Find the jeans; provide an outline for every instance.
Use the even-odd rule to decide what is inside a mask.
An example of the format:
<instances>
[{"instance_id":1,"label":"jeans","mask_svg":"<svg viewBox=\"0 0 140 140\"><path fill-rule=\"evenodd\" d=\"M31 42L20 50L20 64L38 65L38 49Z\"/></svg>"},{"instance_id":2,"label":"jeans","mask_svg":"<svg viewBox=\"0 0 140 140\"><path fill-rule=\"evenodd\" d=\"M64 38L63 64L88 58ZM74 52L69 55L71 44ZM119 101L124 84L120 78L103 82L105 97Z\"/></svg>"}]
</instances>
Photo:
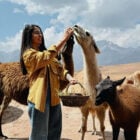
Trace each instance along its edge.
<instances>
[{"instance_id":1,"label":"jeans","mask_svg":"<svg viewBox=\"0 0 140 140\"><path fill-rule=\"evenodd\" d=\"M35 109L33 104L29 102L28 103L28 111L30 119L31 127L31 134L29 140L60 140L61 136L62 124L62 118L61 105L53 106L53 107L46 103L46 108L45 112L40 112L40 111Z\"/></svg>"}]
</instances>

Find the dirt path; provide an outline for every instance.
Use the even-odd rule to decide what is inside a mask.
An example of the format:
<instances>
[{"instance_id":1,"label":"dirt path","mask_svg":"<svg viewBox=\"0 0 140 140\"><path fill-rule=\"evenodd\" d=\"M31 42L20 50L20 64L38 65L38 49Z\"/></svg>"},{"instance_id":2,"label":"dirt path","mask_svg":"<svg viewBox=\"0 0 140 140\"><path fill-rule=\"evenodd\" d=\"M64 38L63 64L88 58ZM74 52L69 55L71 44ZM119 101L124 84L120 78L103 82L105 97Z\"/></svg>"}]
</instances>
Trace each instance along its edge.
<instances>
[{"instance_id":1,"label":"dirt path","mask_svg":"<svg viewBox=\"0 0 140 140\"><path fill-rule=\"evenodd\" d=\"M30 129L29 121L27 111L27 106L25 106L21 105L14 101L12 101L10 105L6 111L4 116L3 119L3 124L2 126L4 134L8 136L10 138L7 140L28 140ZM81 124L81 114L79 108L75 108L62 106L63 114L63 123L62 140L80 140L81 136L81 133L78 132L79 129ZM92 135L92 122L91 117L89 114L88 123L88 131L87 131L85 136L85 140L97 140L101 139L101 137L99 131L99 123L97 119L96 121L97 128L98 132L98 135L96 136ZM106 114L106 118L105 123L106 128L105 133L107 140L111 140L111 127L108 118L108 114ZM124 140L122 136L122 132L121 130L119 140ZM139 136L138 140L140 140L140 130L139 128L138 135Z\"/></svg>"},{"instance_id":2,"label":"dirt path","mask_svg":"<svg viewBox=\"0 0 140 140\"><path fill-rule=\"evenodd\" d=\"M30 134L30 129L29 120L27 112L27 106L20 105L20 104L14 101L12 101L10 105L7 109L4 116L3 117L3 123L2 127L3 129L3 133L9 137L9 140L28 140L29 132ZM78 132L79 129L81 124L81 113L79 109L80 108L74 108L62 106L63 116L63 123L62 140L80 140L81 136L81 133ZM105 76L109 75L114 79L118 79L128 75L139 69L140 65L140 63L135 63L133 64L118 65L112 66L101 67L101 70L104 77L107 77ZM98 135L96 136L92 135L92 122L91 117L89 114L88 123L88 131L87 131L85 136L85 140L97 140L101 139L101 137L99 131L99 123L97 119L96 123L97 129L98 131ZM111 132L112 132L108 117L108 115L106 112L106 116L105 125L106 129L105 130L106 140L111 140ZM83 74L81 70L80 72L76 73L76 76L79 81L83 81ZM124 140L123 137L123 132L121 131L120 133L119 140ZM138 133L138 139L136 140L140 140L140 128L139 126ZM120 71L121 69L121 73Z\"/></svg>"}]
</instances>

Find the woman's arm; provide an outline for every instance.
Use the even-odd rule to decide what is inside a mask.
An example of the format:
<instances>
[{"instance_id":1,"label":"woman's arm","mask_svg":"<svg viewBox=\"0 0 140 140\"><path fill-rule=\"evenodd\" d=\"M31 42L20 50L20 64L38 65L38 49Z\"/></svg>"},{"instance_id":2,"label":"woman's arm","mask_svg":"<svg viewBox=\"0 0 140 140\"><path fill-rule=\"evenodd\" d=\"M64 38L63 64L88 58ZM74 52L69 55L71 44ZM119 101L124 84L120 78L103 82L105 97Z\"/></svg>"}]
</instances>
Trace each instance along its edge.
<instances>
[{"instance_id":1,"label":"woman's arm","mask_svg":"<svg viewBox=\"0 0 140 140\"><path fill-rule=\"evenodd\" d=\"M63 48L65 45L67 41L73 33L73 29L72 28L68 28L64 33L62 40L56 45L56 48L58 52L62 49L63 49Z\"/></svg>"},{"instance_id":2,"label":"woman's arm","mask_svg":"<svg viewBox=\"0 0 140 140\"><path fill-rule=\"evenodd\" d=\"M66 79L72 84L76 84L78 81L68 73L66 75Z\"/></svg>"}]
</instances>

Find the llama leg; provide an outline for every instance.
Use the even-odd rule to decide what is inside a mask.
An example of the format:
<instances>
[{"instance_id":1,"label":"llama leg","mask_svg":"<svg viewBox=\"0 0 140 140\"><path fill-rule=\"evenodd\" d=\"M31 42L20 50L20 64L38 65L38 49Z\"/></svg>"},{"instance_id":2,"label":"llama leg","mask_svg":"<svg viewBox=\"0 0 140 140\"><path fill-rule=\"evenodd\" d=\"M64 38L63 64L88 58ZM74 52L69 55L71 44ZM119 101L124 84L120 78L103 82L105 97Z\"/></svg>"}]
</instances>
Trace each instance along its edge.
<instances>
[{"instance_id":1,"label":"llama leg","mask_svg":"<svg viewBox=\"0 0 140 140\"><path fill-rule=\"evenodd\" d=\"M87 120L89 112L88 108L84 107L81 107L82 119L82 124L81 129L82 135L81 140L84 140L85 133L87 130Z\"/></svg>"},{"instance_id":2,"label":"llama leg","mask_svg":"<svg viewBox=\"0 0 140 140\"><path fill-rule=\"evenodd\" d=\"M97 131L96 132L95 120L95 113L92 113L92 117L93 125L93 130L92 135L96 135Z\"/></svg>"},{"instance_id":3,"label":"llama leg","mask_svg":"<svg viewBox=\"0 0 140 140\"><path fill-rule=\"evenodd\" d=\"M3 135L1 123L2 121L2 117L3 113L1 113L0 116L0 139L1 137L5 138L3 137L7 138L9 137Z\"/></svg>"},{"instance_id":4,"label":"llama leg","mask_svg":"<svg viewBox=\"0 0 140 140\"><path fill-rule=\"evenodd\" d=\"M11 100L9 97L5 96L4 96L2 100L2 102L0 106L0 136L4 138L9 138L7 136L3 135L1 123L2 123L2 117L5 109L8 107L9 103Z\"/></svg>"},{"instance_id":5,"label":"llama leg","mask_svg":"<svg viewBox=\"0 0 140 140\"><path fill-rule=\"evenodd\" d=\"M1 92L0 95L1 95L0 98L1 102L0 107L0 137L4 137L3 132L2 134L2 129L1 125L3 112L5 99L6 99L6 95L5 97Z\"/></svg>"},{"instance_id":6,"label":"llama leg","mask_svg":"<svg viewBox=\"0 0 140 140\"><path fill-rule=\"evenodd\" d=\"M120 127L118 127L112 126L112 130L113 130L112 134L113 136L113 140L118 140L119 133L120 129Z\"/></svg>"},{"instance_id":7,"label":"llama leg","mask_svg":"<svg viewBox=\"0 0 140 140\"><path fill-rule=\"evenodd\" d=\"M119 133L120 131L120 127L116 126L116 123L115 125L114 120L110 111L109 112L109 117L112 128L112 135L113 139L112 137L113 140L118 140Z\"/></svg>"},{"instance_id":8,"label":"llama leg","mask_svg":"<svg viewBox=\"0 0 140 140\"><path fill-rule=\"evenodd\" d=\"M100 106L99 106L96 111L98 119L99 119L100 125L100 130L102 134L103 138L103 140L105 140L105 133L104 132L105 128L104 124L105 118L105 111L104 107Z\"/></svg>"},{"instance_id":9,"label":"llama leg","mask_svg":"<svg viewBox=\"0 0 140 140\"><path fill-rule=\"evenodd\" d=\"M124 134L125 140L136 140L137 130L138 129L134 129L129 131L125 130L124 129Z\"/></svg>"}]
</instances>

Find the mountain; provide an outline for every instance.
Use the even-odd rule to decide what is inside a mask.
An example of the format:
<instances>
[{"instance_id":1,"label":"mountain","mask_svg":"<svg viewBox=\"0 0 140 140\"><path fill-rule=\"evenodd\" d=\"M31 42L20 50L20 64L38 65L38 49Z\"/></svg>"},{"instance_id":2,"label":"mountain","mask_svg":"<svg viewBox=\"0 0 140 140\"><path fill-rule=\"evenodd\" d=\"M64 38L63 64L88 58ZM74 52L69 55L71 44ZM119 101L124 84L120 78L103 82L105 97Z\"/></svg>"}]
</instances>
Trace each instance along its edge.
<instances>
[{"instance_id":1,"label":"mountain","mask_svg":"<svg viewBox=\"0 0 140 140\"><path fill-rule=\"evenodd\" d=\"M101 40L96 42L101 52L100 54L97 54L97 59L99 67L100 66L113 65L120 64L124 64L138 62L140 61L140 49L139 45L137 48L136 46L134 47L125 48L121 47L116 44L113 43L109 41L103 40ZM80 47L77 48L75 47L74 58L75 65L75 69L77 70L81 70L83 67L83 65L82 52L77 49L80 49Z\"/></svg>"},{"instance_id":2,"label":"mountain","mask_svg":"<svg viewBox=\"0 0 140 140\"><path fill-rule=\"evenodd\" d=\"M101 52L97 57L97 58L99 65L106 65L123 64L135 62L139 62L140 60L140 47L135 47L123 48L117 45L112 43L113 42L104 41L101 41L97 42L97 44L99 47L101 51Z\"/></svg>"},{"instance_id":3,"label":"mountain","mask_svg":"<svg viewBox=\"0 0 140 140\"><path fill-rule=\"evenodd\" d=\"M97 54L97 59L99 67L100 66L110 65L121 64L125 64L129 63L138 62L140 61L140 47L138 46L137 46L126 48L121 47L109 41L103 40L101 40L96 42L101 52L100 54ZM80 46L75 45L74 48L73 56L74 58L74 62L75 70L77 71L82 69L83 67L83 61L82 50ZM19 59L19 50L15 50L14 52L1 52L0 50L0 62L7 62L18 61Z\"/></svg>"}]
</instances>

